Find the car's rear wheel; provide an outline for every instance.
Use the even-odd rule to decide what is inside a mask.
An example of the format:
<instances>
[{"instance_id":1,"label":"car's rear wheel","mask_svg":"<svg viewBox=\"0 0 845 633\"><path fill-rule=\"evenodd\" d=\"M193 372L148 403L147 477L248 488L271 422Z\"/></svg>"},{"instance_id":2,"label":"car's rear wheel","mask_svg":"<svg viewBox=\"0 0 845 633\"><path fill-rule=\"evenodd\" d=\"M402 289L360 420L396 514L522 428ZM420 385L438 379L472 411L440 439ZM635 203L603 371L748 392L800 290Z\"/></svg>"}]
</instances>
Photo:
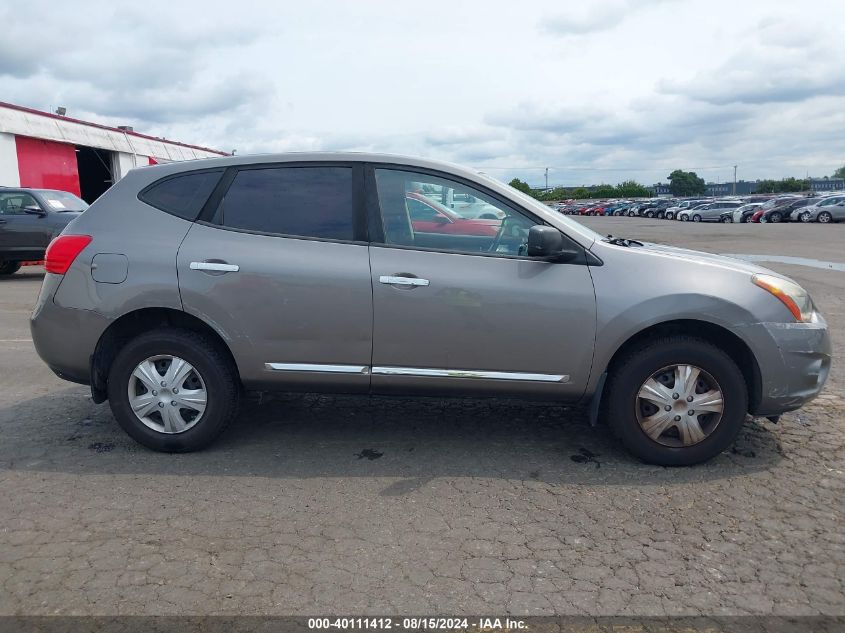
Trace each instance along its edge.
<instances>
[{"instance_id":1,"label":"car's rear wheel","mask_svg":"<svg viewBox=\"0 0 845 633\"><path fill-rule=\"evenodd\" d=\"M21 267L21 263L13 261L0 261L0 275L9 275L13 274L18 271Z\"/></svg>"},{"instance_id":2,"label":"car's rear wheel","mask_svg":"<svg viewBox=\"0 0 845 633\"><path fill-rule=\"evenodd\" d=\"M108 393L111 409L120 426L134 439L148 448L164 452L186 452L201 449L215 440L237 414L240 390L237 375L230 359L208 339L195 332L168 328L147 332L130 341L120 350L111 367L108 380Z\"/></svg>"},{"instance_id":3,"label":"car's rear wheel","mask_svg":"<svg viewBox=\"0 0 845 633\"><path fill-rule=\"evenodd\" d=\"M628 214L629 217L635 217L636 215L637 214L633 211L630 211Z\"/></svg>"},{"instance_id":4,"label":"car's rear wheel","mask_svg":"<svg viewBox=\"0 0 845 633\"><path fill-rule=\"evenodd\" d=\"M685 336L669 336L647 342L628 352L612 372L605 391L604 412L613 429L630 452L644 461L665 466L689 465L708 460L721 452L731 444L742 427L747 409L747 392L743 375L733 360L719 348L703 340Z\"/></svg>"},{"instance_id":5,"label":"car's rear wheel","mask_svg":"<svg viewBox=\"0 0 845 633\"><path fill-rule=\"evenodd\" d=\"M823 211L818 214L817 219L818 223L830 223L832 220L832 216L829 212Z\"/></svg>"},{"instance_id":6,"label":"car's rear wheel","mask_svg":"<svg viewBox=\"0 0 845 633\"><path fill-rule=\"evenodd\" d=\"M654 218L654 213L651 211L649 211L644 215L648 218Z\"/></svg>"},{"instance_id":7,"label":"car's rear wheel","mask_svg":"<svg viewBox=\"0 0 845 633\"><path fill-rule=\"evenodd\" d=\"M673 212L667 212L665 216L665 218L669 220L673 220L675 217L675 213Z\"/></svg>"},{"instance_id":8,"label":"car's rear wheel","mask_svg":"<svg viewBox=\"0 0 845 633\"><path fill-rule=\"evenodd\" d=\"M733 221L731 217L727 216L723 216L722 218L721 216L721 222L724 223L732 223Z\"/></svg>"}]
</instances>

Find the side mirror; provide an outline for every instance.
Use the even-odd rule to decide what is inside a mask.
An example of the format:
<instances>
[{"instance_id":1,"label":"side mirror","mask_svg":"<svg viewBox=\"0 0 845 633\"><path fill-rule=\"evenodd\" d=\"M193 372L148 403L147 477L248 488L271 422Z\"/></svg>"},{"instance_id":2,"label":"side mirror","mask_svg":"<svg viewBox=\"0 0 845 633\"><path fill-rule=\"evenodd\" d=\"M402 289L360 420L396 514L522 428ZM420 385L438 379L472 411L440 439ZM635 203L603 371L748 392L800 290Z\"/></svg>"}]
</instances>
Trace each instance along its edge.
<instances>
[{"instance_id":1,"label":"side mirror","mask_svg":"<svg viewBox=\"0 0 845 633\"><path fill-rule=\"evenodd\" d=\"M28 206L23 208L23 210L26 214L35 215L40 217L44 217L48 214L44 210L37 206Z\"/></svg>"},{"instance_id":2,"label":"side mirror","mask_svg":"<svg viewBox=\"0 0 845 633\"><path fill-rule=\"evenodd\" d=\"M534 225L529 230L527 248L527 254L531 257L542 258L549 261L562 262L574 259L578 254L578 250L564 250L564 237L556 228L542 225Z\"/></svg>"}]
</instances>

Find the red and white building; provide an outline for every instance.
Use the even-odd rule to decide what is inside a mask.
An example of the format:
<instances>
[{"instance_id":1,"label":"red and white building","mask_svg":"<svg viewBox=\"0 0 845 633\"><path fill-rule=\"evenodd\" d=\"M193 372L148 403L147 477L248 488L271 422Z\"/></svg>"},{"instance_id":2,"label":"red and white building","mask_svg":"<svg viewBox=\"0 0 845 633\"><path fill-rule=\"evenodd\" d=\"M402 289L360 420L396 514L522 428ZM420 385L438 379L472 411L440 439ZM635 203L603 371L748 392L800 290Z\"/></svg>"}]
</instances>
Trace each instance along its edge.
<instances>
[{"instance_id":1,"label":"red and white building","mask_svg":"<svg viewBox=\"0 0 845 633\"><path fill-rule=\"evenodd\" d=\"M0 186L44 188L63 190L76 194L90 203L134 167L167 162L229 155L220 151L140 134L130 128L105 126L11 104L0 102Z\"/></svg>"}]
</instances>

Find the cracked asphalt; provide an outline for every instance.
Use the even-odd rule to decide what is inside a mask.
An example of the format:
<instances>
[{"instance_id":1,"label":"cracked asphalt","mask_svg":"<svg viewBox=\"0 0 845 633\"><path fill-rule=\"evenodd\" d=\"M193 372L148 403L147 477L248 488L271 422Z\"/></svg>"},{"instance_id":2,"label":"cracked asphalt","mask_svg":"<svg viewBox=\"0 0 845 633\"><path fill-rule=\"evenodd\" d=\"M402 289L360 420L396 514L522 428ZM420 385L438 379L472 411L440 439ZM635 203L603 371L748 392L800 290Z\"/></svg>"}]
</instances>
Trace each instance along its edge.
<instances>
[{"instance_id":1,"label":"cracked asphalt","mask_svg":"<svg viewBox=\"0 0 845 633\"><path fill-rule=\"evenodd\" d=\"M842 354L845 341L845 273L801 266L770 264L808 287L831 325L835 350L834 370L822 396L801 411L784 415L779 424L750 420L733 448L708 464L679 470L644 465L627 456L604 428L589 428L582 410L519 401L380 398L283 394L249 402L238 422L208 451L185 455L159 455L134 444L115 424L106 405L94 405L85 387L59 381L35 356L26 321L41 282L41 269L29 268L0 282L0 615L253 614L372 614L787 615L845 615L845 405ZM599 231L719 252L789 255L844 262L845 226L698 225L624 218L588 218Z\"/></svg>"}]
</instances>

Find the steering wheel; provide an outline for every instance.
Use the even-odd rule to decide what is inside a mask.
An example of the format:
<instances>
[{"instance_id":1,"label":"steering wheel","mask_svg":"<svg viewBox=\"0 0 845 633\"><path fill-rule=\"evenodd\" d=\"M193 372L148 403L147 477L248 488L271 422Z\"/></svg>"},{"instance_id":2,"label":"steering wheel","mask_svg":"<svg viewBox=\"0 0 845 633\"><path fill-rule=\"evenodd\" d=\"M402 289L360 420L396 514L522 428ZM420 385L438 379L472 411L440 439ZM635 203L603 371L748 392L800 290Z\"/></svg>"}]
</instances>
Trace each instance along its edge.
<instances>
[{"instance_id":1,"label":"steering wheel","mask_svg":"<svg viewBox=\"0 0 845 633\"><path fill-rule=\"evenodd\" d=\"M513 220L512 216L507 216L501 220L499 228L491 244L488 249L488 252L497 252L499 247L506 232L508 223Z\"/></svg>"}]
</instances>

